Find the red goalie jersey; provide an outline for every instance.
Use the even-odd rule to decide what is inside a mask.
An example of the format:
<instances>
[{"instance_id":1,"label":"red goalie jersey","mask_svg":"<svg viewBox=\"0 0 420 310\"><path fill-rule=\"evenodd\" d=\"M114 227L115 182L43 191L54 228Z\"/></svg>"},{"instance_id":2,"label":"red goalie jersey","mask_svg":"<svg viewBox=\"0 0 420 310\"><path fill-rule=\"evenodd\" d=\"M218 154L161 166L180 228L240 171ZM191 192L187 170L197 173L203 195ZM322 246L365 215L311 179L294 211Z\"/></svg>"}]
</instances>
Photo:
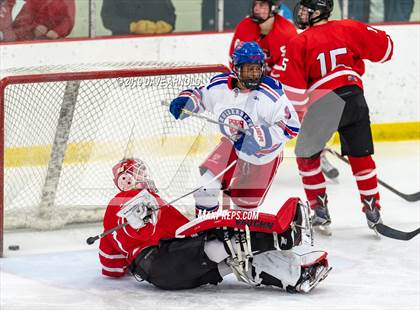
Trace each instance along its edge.
<instances>
[{"instance_id":1,"label":"red goalie jersey","mask_svg":"<svg viewBox=\"0 0 420 310\"><path fill-rule=\"evenodd\" d=\"M154 226L149 224L137 230L128 225L101 239L99 247L99 256L102 267L102 274L113 277L119 277L125 274L129 265L138 254L146 247L158 245L159 241L164 238L174 238L176 229L189 221L182 214L171 206L165 206L158 211L158 219L159 225ZM113 228L127 221L123 218L116 215L124 204L138 194L140 190L136 189L118 193L110 202L107 208L103 222L105 231ZM156 199L160 207L166 204L157 194L150 192Z\"/></svg>"},{"instance_id":2,"label":"red goalie jersey","mask_svg":"<svg viewBox=\"0 0 420 310\"><path fill-rule=\"evenodd\" d=\"M328 21L327 23L311 27L292 39L287 46L286 56L282 61L281 65L285 71L281 75L280 79L289 98L294 105L305 105L310 95L310 103L316 100L327 90L333 90L348 85L356 85L363 88L361 77L365 71L364 58L373 62L384 62L391 59L393 52L393 43L390 37L383 31L353 20L344 20L340 21Z\"/></svg>"}]
</instances>

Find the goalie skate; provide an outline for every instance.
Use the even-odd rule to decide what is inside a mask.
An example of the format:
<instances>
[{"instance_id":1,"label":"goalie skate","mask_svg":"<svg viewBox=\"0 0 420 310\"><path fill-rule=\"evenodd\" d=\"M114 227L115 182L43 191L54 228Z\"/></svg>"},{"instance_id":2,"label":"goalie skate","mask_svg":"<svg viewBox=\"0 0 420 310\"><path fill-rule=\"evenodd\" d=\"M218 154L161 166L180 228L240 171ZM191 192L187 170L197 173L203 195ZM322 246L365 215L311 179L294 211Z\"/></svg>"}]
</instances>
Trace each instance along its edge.
<instances>
[{"instance_id":1,"label":"goalie skate","mask_svg":"<svg viewBox=\"0 0 420 310\"><path fill-rule=\"evenodd\" d=\"M307 267L302 276L302 282L301 282L294 288L292 288L298 292L308 293L327 277L329 272L331 271L332 267L330 267L322 265L317 265L315 266Z\"/></svg>"}]
</instances>

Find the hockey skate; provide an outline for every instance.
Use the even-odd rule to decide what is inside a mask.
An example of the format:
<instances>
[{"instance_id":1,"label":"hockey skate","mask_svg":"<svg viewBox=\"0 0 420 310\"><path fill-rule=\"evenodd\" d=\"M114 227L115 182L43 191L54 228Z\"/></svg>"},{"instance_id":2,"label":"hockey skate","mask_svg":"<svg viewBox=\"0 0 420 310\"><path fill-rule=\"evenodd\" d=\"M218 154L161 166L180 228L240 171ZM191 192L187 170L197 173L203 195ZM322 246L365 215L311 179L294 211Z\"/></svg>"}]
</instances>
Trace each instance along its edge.
<instances>
[{"instance_id":1,"label":"hockey skate","mask_svg":"<svg viewBox=\"0 0 420 310\"><path fill-rule=\"evenodd\" d=\"M314 264L316 265L306 267L302 267L302 275L297 285L294 287L287 286L286 290L291 293L298 292L308 293L317 286L319 282L323 281L328 275L332 268L325 265L321 263Z\"/></svg>"},{"instance_id":2,"label":"hockey skate","mask_svg":"<svg viewBox=\"0 0 420 310\"><path fill-rule=\"evenodd\" d=\"M314 227L314 229L324 235L331 236L332 233L330 228L331 220L328 208L328 202L327 195L325 194L317 197L318 204L317 205L314 210L314 214L312 217L312 224Z\"/></svg>"},{"instance_id":3,"label":"hockey skate","mask_svg":"<svg viewBox=\"0 0 420 310\"><path fill-rule=\"evenodd\" d=\"M379 205L374 197L369 197L363 200L363 212L365 213L367 222L369 228L374 230L377 236L379 237L379 235L375 227L377 224L382 223L382 221L380 213L380 209Z\"/></svg>"}]
</instances>

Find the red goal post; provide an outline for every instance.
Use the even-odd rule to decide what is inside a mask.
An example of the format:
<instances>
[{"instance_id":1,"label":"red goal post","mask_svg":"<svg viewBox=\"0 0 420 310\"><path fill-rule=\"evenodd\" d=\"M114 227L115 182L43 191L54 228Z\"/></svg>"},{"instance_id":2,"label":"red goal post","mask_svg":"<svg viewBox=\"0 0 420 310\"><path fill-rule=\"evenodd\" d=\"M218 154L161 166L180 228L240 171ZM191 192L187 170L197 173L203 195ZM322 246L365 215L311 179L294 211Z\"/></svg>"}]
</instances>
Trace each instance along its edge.
<instances>
[{"instance_id":1,"label":"red goal post","mask_svg":"<svg viewBox=\"0 0 420 310\"><path fill-rule=\"evenodd\" d=\"M222 65L206 65L178 66L157 63L150 65L138 64L134 67L114 67L102 70L79 67L77 72L67 72L61 68L38 68L36 73L21 72L2 75L0 82L0 110L1 148L0 161L2 169L0 176L0 256L3 252L3 229L27 228L38 229L57 229L68 223L81 223L99 221L109 200L116 192L112 179L111 167L121 158L134 156L145 160L163 197L168 200L178 197L194 186L199 164L217 142L217 128L199 119L192 118L182 122L173 120L163 103L167 103L183 89L204 84L213 76L230 70ZM191 207L192 200L182 202L184 208Z\"/></svg>"}]
</instances>

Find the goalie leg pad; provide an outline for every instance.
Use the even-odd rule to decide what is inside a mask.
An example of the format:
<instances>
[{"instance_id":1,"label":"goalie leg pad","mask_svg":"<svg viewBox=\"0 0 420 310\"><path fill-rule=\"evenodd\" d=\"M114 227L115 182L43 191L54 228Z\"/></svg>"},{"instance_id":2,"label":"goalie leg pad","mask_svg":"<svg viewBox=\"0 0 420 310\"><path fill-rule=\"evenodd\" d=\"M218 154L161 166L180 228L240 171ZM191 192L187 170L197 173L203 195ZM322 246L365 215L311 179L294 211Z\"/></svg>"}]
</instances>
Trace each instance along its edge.
<instances>
[{"instance_id":1,"label":"goalie leg pad","mask_svg":"<svg viewBox=\"0 0 420 310\"><path fill-rule=\"evenodd\" d=\"M275 250L262 253L254 256L252 263L255 282L263 283L263 281L267 284L268 277L263 275L266 274L270 275L270 279L274 278L280 281L282 284L281 288L285 288L289 285L294 287L296 285L301 275L301 266L299 257L290 251L279 251Z\"/></svg>"},{"instance_id":2,"label":"goalie leg pad","mask_svg":"<svg viewBox=\"0 0 420 310\"><path fill-rule=\"evenodd\" d=\"M222 281L217 264L209 259L204 252L205 236L194 237L196 238L174 239L162 240L158 247L150 247L141 252L130 267L131 272L139 276L143 279L162 289L171 290L188 289L197 287L206 284L216 284Z\"/></svg>"},{"instance_id":3,"label":"goalie leg pad","mask_svg":"<svg viewBox=\"0 0 420 310\"><path fill-rule=\"evenodd\" d=\"M180 227L176 230L176 237L181 238L202 232L222 227L235 228L241 230L245 230L245 226L248 226L251 231L255 231L269 233L275 232L281 234L291 227L296 214L296 208L298 208L300 204L299 198L289 198L276 216L270 214L231 210L225 210L219 213L209 214L213 216L204 217L200 217L193 220Z\"/></svg>"},{"instance_id":4,"label":"goalie leg pad","mask_svg":"<svg viewBox=\"0 0 420 310\"><path fill-rule=\"evenodd\" d=\"M303 251L298 249L295 251L271 251L262 253L254 256L252 263L253 269L253 278L255 282L268 285L274 285L284 289L290 292L301 292L306 293L310 291L327 276L331 268L328 268L327 253L323 251L301 252Z\"/></svg>"},{"instance_id":5,"label":"goalie leg pad","mask_svg":"<svg viewBox=\"0 0 420 310\"><path fill-rule=\"evenodd\" d=\"M220 143L200 166L200 172L202 176L206 171L210 171L214 176L219 174L225 169L234 161L238 159L234 148L232 143L228 138L222 137ZM233 175L236 169L236 164L224 173L220 178L221 184L224 184L223 189L227 188L230 184Z\"/></svg>"}]
</instances>

